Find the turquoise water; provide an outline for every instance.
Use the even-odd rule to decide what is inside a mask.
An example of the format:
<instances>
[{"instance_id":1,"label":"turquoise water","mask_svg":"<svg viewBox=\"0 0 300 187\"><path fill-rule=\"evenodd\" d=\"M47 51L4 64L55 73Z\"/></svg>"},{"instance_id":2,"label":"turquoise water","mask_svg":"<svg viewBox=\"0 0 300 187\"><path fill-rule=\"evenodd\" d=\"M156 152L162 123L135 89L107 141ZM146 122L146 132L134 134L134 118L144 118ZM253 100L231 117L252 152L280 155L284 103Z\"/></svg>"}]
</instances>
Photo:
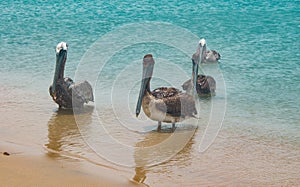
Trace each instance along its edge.
<instances>
[{"instance_id":1,"label":"turquoise water","mask_svg":"<svg viewBox=\"0 0 300 187\"><path fill-rule=\"evenodd\" d=\"M53 103L48 94L48 88L53 78L55 57L55 47L58 42L65 41L69 44L69 51L65 74L73 78L79 62L94 42L106 34L124 25L149 21L169 23L184 28L200 38L205 37L209 48L217 50L222 56L218 68L223 75L226 88L226 112L222 128L234 134L240 134L270 141L280 142L294 146L299 150L300 134L300 59L300 16L300 1L262 1L240 2L223 0L219 1L178 1L174 2L162 0L158 2L152 1L93 1L77 3L76 1L67 0L65 1L6 1L0 3L0 45L0 63L1 87L10 87L24 90L42 98L44 103ZM176 53L176 59L189 62L189 57L165 46L161 45L154 47L154 53L158 56L168 50L170 55ZM122 65L115 64L111 66L116 69L109 74L109 67L102 81L107 85L114 75L123 68L124 64L131 63L123 60ZM135 59L141 59L141 54L148 51L142 45L132 47L131 51L137 50L139 56ZM190 73L190 63L177 63L186 73ZM191 51L196 46L191 44ZM121 51L120 56L127 52ZM138 87L138 83L134 82L133 84ZM133 59L133 52L129 56ZM111 60L118 59L118 55ZM29 104L34 105L33 101Z\"/></svg>"}]
</instances>

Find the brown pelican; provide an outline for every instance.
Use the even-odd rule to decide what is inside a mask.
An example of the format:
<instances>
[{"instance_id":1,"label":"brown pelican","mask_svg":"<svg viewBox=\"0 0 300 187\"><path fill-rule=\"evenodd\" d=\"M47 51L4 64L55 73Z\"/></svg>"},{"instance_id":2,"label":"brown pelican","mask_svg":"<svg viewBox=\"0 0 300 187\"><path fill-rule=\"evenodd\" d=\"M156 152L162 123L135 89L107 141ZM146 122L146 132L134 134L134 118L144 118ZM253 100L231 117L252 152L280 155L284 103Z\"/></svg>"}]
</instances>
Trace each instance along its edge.
<instances>
[{"instance_id":1,"label":"brown pelican","mask_svg":"<svg viewBox=\"0 0 300 187\"><path fill-rule=\"evenodd\" d=\"M76 84L75 84L71 78L65 77L64 79L64 70L67 57L67 53L68 47L67 43L63 42L62 42L57 45L56 50L56 65L53 83L50 87L49 90L50 95L53 99L59 106L59 108L71 108L75 107L78 108L82 107L84 103L88 103L89 101L93 101L93 93L91 85L86 81Z\"/></svg>"},{"instance_id":2,"label":"brown pelican","mask_svg":"<svg viewBox=\"0 0 300 187\"><path fill-rule=\"evenodd\" d=\"M194 97L186 93L182 93L181 91L177 89L172 87L168 88L164 87L158 88L150 92L150 81L152 76L154 65L154 60L151 54L146 54L143 59L143 74L140 91L136 108L136 116L140 115L141 106L143 107L143 111L149 118L153 120L158 121L158 126L157 131L161 131L161 122L172 123L172 130L176 129L175 128L175 123L182 121L187 118L192 117L197 114Z\"/></svg>"},{"instance_id":3,"label":"brown pelican","mask_svg":"<svg viewBox=\"0 0 300 187\"><path fill-rule=\"evenodd\" d=\"M199 66L195 66L194 64L199 64L200 59L202 59L206 52L205 49L206 44L204 39L202 39L199 41L199 45L195 54L193 54L192 61L193 63L192 78L183 83L182 88L189 93L191 93L193 90L193 85L196 85L196 91L199 97L200 96L208 96L215 95L216 83L216 82L213 77L205 75L200 74L199 76L198 73L198 69L195 70L194 68ZM197 75L197 79L194 79L195 75ZM196 82L192 82L192 79L195 81Z\"/></svg>"},{"instance_id":4,"label":"brown pelican","mask_svg":"<svg viewBox=\"0 0 300 187\"><path fill-rule=\"evenodd\" d=\"M218 61L221 57L221 56L217 51L213 50L207 50L206 53L206 55L203 62L201 63L213 63L218 62Z\"/></svg>"},{"instance_id":5,"label":"brown pelican","mask_svg":"<svg viewBox=\"0 0 300 187\"><path fill-rule=\"evenodd\" d=\"M218 61L221 57L221 56L217 51L213 50L207 50L206 41L203 37L199 42L199 46L200 44L201 42L203 46L203 55L201 59L201 63L214 63L218 62ZM198 51L199 49L199 48L198 46Z\"/></svg>"}]
</instances>

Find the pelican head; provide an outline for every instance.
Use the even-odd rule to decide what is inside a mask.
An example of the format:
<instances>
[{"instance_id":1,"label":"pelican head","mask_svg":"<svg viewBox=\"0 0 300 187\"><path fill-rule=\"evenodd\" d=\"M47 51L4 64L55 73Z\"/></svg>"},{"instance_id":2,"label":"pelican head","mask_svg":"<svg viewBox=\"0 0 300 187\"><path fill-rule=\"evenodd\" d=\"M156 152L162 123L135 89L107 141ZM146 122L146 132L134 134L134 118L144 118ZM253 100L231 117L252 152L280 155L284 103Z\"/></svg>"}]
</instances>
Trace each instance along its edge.
<instances>
[{"instance_id":1,"label":"pelican head","mask_svg":"<svg viewBox=\"0 0 300 187\"><path fill-rule=\"evenodd\" d=\"M56 53L58 53L62 50L66 50L67 52L68 46L66 42L61 42L57 44L56 49Z\"/></svg>"},{"instance_id":2,"label":"pelican head","mask_svg":"<svg viewBox=\"0 0 300 187\"><path fill-rule=\"evenodd\" d=\"M59 79L63 78L64 74L64 68L67 57L67 54L68 46L66 42L62 42L58 43L55 49L56 55L56 64L54 77L52 86L51 90L52 94L55 94L56 88L56 83Z\"/></svg>"},{"instance_id":3,"label":"pelican head","mask_svg":"<svg viewBox=\"0 0 300 187\"><path fill-rule=\"evenodd\" d=\"M150 54L148 54L144 56L143 61L143 72L141 86L140 90L137 104L136 109L136 115L138 118L138 114L139 116L141 110L142 100L146 92L149 91L150 93L150 82L153 72L154 65L155 63L152 55Z\"/></svg>"},{"instance_id":4,"label":"pelican head","mask_svg":"<svg viewBox=\"0 0 300 187\"><path fill-rule=\"evenodd\" d=\"M206 45L206 40L203 38L199 40L199 45L204 46Z\"/></svg>"}]
</instances>

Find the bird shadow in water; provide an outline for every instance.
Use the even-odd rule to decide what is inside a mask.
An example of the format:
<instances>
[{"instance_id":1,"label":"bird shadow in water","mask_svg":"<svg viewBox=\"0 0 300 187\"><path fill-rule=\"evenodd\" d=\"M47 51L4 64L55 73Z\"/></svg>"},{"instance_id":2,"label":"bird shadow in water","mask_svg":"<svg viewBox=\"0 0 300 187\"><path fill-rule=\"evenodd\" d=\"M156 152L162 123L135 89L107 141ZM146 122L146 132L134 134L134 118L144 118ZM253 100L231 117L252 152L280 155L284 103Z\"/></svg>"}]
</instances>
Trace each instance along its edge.
<instances>
[{"instance_id":1,"label":"bird shadow in water","mask_svg":"<svg viewBox=\"0 0 300 187\"><path fill-rule=\"evenodd\" d=\"M135 170L135 174L132 179L132 181L146 185L148 185L144 183L147 177L147 173L151 170L153 170L157 167L164 167L162 166L169 162L169 160L174 158L186 160L186 158L192 157L190 156L192 146L194 143L194 137L197 129L198 128L192 125L187 126L179 127L173 133L172 128L166 127L168 128L163 128L161 132L157 132L156 129L146 134L142 140L136 143L134 155L135 164L136 164ZM166 141L174 136L174 142L168 143L165 145L160 146L159 144ZM186 142L185 144L181 145L176 141L182 142ZM170 154L173 150L178 150L173 153L175 154Z\"/></svg>"},{"instance_id":2,"label":"bird shadow in water","mask_svg":"<svg viewBox=\"0 0 300 187\"><path fill-rule=\"evenodd\" d=\"M45 147L48 152L47 155L54 158L60 158L66 153L75 153L73 152L79 153L83 151L86 146L82 138L79 130L77 125L80 125L80 128L88 128L88 124L92 123L92 114L94 110L94 106L84 106L82 109L74 111L71 109L68 110L64 109L59 109L53 113L52 117L48 120L48 143L45 144ZM80 123L77 121L80 120Z\"/></svg>"},{"instance_id":3,"label":"bird shadow in water","mask_svg":"<svg viewBox=\"0 0 300 187\"><path fill-rule=\"evenodd\" d=\"M144 127L145 132L150 133L148 132L153 133L170 133L181 132L197 129L198 127L194 125L178 124L177 123L174 130L172 127L172 125L167 124L163 124L161 129L159 130L157 129L157 125L153 125ZM147 133L142 133L145 134Z\"/></svg>"}]
</instances>

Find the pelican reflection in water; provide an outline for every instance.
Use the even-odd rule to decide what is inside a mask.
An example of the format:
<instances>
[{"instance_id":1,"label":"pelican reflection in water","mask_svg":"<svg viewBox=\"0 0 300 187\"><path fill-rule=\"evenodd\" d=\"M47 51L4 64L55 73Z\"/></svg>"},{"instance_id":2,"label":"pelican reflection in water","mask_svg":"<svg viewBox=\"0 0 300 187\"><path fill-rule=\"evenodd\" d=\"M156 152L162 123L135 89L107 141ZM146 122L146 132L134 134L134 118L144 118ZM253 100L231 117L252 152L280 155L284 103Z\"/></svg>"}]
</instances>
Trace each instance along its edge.
<instances>
[{"instance_id":1,"label":"pelican reflection in water","mask_svg":"<svg viewBox=\"0 0 300 187\"><path fill-rule=\"evenodd\" d=\"M94 107L92 106L86 106L75 114L74 114L72 110L60 110L56 111L50 119L48 123L48 143L45 144L46 149L47 148L49 156L59 157L61 153L67 152L70 153L77 149L77 152L83 152L86 146L81 136L78 126L84 129L88 128L88 126L92 121L92 115ZM77 115L76 117L75 119L75 115Z\"/></svg>"},{"instance_id":2,"label":"pelican reflection in water","mask_svg":"<svg viewBox=\"0 0 300 187\"><path fill-rule=\"evenodd\" d=\"M140 115L141 108L142 106L144 112L149 118L153 120L158 121L158 126L157 131L161 131L161 122L172 123L172 130L174 131L175 127L175 123L182 121L185 119L192 117L197 114L197 110L195 105L195 101L193 96L186 93L182 93L181 91L177 89L172 87L168 88L164 87L158 88L150 92L150 83L152 76L155 62L151 54L146 54L143 59L143 75L137 104L136 109L136 116ZM196 63L195 66L199 66Z\"/></svg>"},{"instance_id":3,"label":"pelican reflection in water","mask_svg":"<svg viewBox=\"0 0 300 187\"><path fill-rule=\"evenodd\" d=\"M192 126L188 126L183 129L179 129L174 133L160 133L153 131L149 133L145 134L141 141L137 142L135 147L134 158L136 166L135 167L135 174L132 179L133 181L147 185L146 183L147 173L155 173L155 170L157 167L161 174L167 173L169 170L168 166L167 161L174 158L179 165L184 164L185 165L191 163L187 160L191 160L191 153L192 145L195 143L194 140L196 128ZM160 164L165 163L162 165Z\"/></svg>"}]
</instances>

